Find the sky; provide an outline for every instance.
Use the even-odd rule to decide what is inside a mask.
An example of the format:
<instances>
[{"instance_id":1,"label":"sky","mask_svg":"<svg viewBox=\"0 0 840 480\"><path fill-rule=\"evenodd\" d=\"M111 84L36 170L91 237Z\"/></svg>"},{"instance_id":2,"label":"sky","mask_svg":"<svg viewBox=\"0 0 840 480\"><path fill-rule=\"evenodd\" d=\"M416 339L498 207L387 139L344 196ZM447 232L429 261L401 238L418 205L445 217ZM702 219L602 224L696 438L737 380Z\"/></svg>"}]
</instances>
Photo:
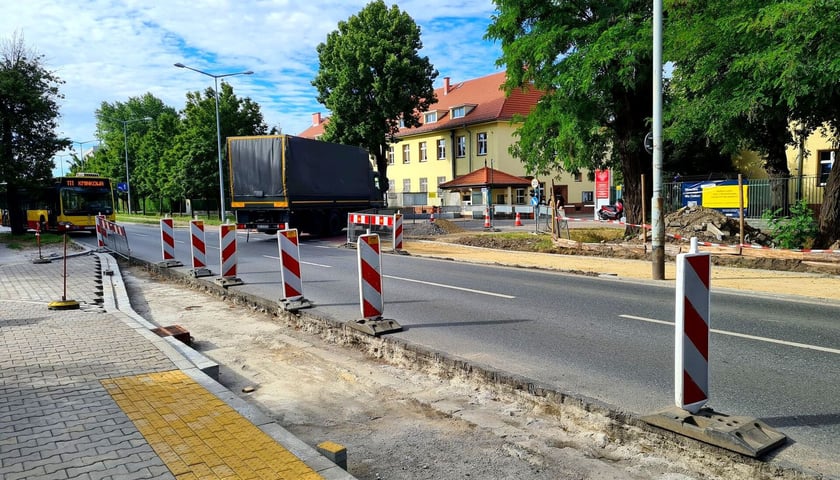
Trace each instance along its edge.
<instances>
[{"instance_id":1,"label":"sky","mask_svg":"<svg viewBox=\"0 0 840 480\"><path fill-rule=\"evenodd\" d=\"M148 92L180 111L185 105L187 92L203 91L214 84L214 78L173 66L176 62L215 75L253 70L253 75L227 77L238 97L248 97L259 104L267 125L280 127L283 133L298 134L311 124L313 113L329 114L317 100L317 91L311 84L319 68L316 48L340 22L359 12L370 0L189 0L67 0L29 0L5 3L0 20L0 41L7 42L15 35L22 38L26 47L43 56L44 66L62 79L58 134L74 141L75 152L96 145L95 112L103 103L125 102ZM385 1L409 14L420 27L423 47L419 54L427 56L439 73L434 86L438 89L447 75L454 83L500 71L495 62L501 54L500 45L483 39L495 9L491 0L456 2L449 0ZM66 166L70 151L59 153L56 160ZM55 175L63 172L57 165Z\"/></svg>"}]
</instances>

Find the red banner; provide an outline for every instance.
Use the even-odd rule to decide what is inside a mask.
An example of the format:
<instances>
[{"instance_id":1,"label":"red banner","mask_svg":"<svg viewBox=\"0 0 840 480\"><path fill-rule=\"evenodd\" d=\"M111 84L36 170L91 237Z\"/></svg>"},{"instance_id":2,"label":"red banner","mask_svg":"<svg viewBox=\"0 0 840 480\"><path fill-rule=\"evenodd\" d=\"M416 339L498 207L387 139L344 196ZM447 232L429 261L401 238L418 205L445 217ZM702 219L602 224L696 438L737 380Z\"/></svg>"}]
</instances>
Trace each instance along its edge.
<instances>
[{"instance_id":1,"label":"red banner","mask_svg":"<svg viewBox=\"0 0 840 480\"><path fill-rule=\"evenodd\" d=\"M595 199L610 199L610 170L595 170Z\"/></svg>"}]
</instances>

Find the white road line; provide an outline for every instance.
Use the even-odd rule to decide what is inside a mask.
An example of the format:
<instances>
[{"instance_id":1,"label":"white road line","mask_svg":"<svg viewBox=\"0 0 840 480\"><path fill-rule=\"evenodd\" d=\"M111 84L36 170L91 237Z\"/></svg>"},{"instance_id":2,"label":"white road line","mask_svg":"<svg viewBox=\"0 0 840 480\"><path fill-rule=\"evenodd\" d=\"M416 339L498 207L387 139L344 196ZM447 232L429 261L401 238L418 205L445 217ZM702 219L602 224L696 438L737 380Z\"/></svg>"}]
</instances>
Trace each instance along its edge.
<instances>
[{"instance_id":1,"label":"white road line","mask_svg":"<svg viewBox=\"0 0 840 480\"><path fill-rule=\"evenodd\" d=\"M303 264L321 267L326 268L333 268L333 266L308 262L301 261L300 263ZM263 255L263 257L275 260L280 260L280 257L275 256Z\"/></svg>"},{"instance_id":2,"label":"white road line","mask_svg":"<svg viewBox=\"0 0 840 480\"><path fill-rule=\"evenodd\" d=\"M764 337L762 337L716 329L709 330L714 333L747 339L801 348L836 354L840 354L840 349L836 349L807 344L798 343ZM620 317L653 323L674 326L673 322L664 321L629 315L619 315Z\"/></svg>"},{"instance_id":3,"label":"white road line","mask_svg":"<svg viewBox=\"0 0 840 480\"><path fill-rule=\"evenodd\" d=\"M517 297L508 295L478 290L430 282L387 275L383 275L383 277L417 283L444 288L468 292L473 293L510 299L516 298Z\"/></svg>"}]
</instances>

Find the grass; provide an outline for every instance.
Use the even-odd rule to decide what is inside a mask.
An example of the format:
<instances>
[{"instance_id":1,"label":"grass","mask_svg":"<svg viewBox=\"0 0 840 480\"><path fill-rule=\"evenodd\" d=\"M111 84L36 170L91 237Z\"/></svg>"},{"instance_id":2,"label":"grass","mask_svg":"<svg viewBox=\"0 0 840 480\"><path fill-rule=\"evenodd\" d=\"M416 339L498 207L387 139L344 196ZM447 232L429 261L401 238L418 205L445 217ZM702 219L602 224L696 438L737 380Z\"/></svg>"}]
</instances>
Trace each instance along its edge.
<instances>
[{"instance_id":1,"label":"grass","mask_svg":"<svg viewBox=\"0 0 840 480\"><path fill-rule=\"evenodd\" d=\"M7 231L0 233L0 243L5 245L8 249L21 250L38 247L38 240L34 232L29 232L23 235L13 235ZM55 244L59 244L63 242L63 235L51 233L42 233L40 237L41 246Z\"/></svg>"},{"instance_id":2,"label":"grass","mask_svg":"<svg viewBox=\"0 0 840 480\"><path fill-rule=\"evenodd\" d=\"M165 218L163 214L156 214L158 213L144 215L135 213L131 214L119 213L117 216L117 223L122 222L126 222L144 224L158 225L161 218ZM180 226L188 226L190 221L195 218L187 215L174 214L170 216L174 219L174 224ZM198 219L203 221L205 225L219 225L223 222L219 221L218 215L197 215Z\"/></svg>"}]
</instances>

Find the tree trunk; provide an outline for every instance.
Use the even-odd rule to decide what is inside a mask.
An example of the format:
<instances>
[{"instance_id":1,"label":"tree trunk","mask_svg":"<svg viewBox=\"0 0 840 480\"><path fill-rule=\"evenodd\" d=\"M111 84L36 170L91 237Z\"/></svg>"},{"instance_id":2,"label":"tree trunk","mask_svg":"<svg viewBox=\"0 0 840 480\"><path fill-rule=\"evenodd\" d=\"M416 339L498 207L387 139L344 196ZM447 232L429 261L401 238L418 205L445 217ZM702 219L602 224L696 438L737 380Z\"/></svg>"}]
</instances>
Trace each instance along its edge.
<instances>
[{"instance_id":1,"label":"tree trunk","mask_svg":"<svg viewBox=\"0 0 840 480\"><path fill-rule=\"evenodd\" d=\"M21 205L20 200L19 193L16 185L10 182L7 186L7 204L10 228L13 235L23 235L27 233L26 219L26 215Z\"/></svg>"},{"instance_id":2,"label":"tree trunk","mask_svg":"<svg viewBox=\"0 0 840 480\"><path fill-rule=\"evenodd\" d=\"M840 169L836 160L833 165L826 184L824 188L824 197L820 212L819 225L819 231L815 243L815 248L827 248L840 239Z\"/></svg>"},{"instance_id":3,"label":"tree trunk","mask_svg":"<svg viewBox=\"0 0 840 480\"><path fill-rule=\"evenodd\" d=\"M786 216L790 214L789 195L789 182L790 172L787 161L786 146L791 136L787 117L781 117L775 120L768 121L765 126L767 134L765 138L766 155L765 168L770 181L771 193L771 210L782 209L782 214Z\"/></svg>"},{"instance_id":4,"label":"tree trunk","mask_svg":"<svg viewBox=\"0 0 840 480\"><path fill-rule=\"evenodd\" d=\"M387 200L387 196L387 192L389 189L389 182L387 176L387 168L388 164L387 157L385 153L388 147L387 145L380 145L373 153L375 161L380 177L380 184L379 186L382 197ZM387 207L387 201L386 202Z\"/></svg>"}]
</instances>

